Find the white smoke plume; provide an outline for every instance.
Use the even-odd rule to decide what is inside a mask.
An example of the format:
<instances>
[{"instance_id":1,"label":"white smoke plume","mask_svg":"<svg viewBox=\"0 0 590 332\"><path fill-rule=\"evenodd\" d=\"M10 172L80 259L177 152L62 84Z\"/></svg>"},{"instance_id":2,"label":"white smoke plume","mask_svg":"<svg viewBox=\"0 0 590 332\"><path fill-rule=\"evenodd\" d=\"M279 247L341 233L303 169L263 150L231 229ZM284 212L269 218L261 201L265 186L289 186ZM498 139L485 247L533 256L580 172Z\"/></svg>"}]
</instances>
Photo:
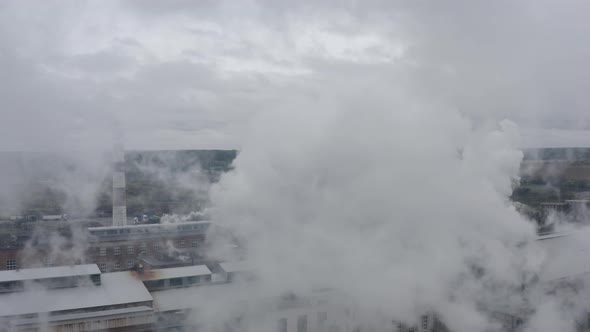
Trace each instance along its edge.
<instances>
[{"instance_id":1,"label":"white smoke plume","mask_svg":"<svg viewBox=\"0 0 590 332\"><path fill-rule=\"evenodd\" d=\"M362 94L351 93L329 103L311 103L302 109L272 112L256 120L254 129L235 161L235 171L226 175L214 189L215 221L230 225L247 241L248 259L258 273L268 295L310 290L315 287L331 287L349 293L364 310L387 313L398 320L411 319L428 309L436 311L452 331L482 331L493 326L477 308L482 302L508 303L513 290L528 282L540 263L542 257L527 245L534 237L534 227L517 213L508 200L523 155L518 149L518 128L508 120L494 126L475 127L467 118L452 110L434 108L410 101L403 104L377 93ZM474 268L480 269L481 274L473 273Z\"/></svg>"},{"instance_id":2,"label":"white smoke plume","mask_svg":"<svg viewBox=\"0 0 590 332\"><path fill-rule=\"evenodd\" d=\"M191 221L197 221L204 220L208 217L206 208L204 211L192 211L188 214L184 215L172 214L165 214L161 217L160 222L161 224L178 223L186 222Z\"/></svg>"}]
</instances>

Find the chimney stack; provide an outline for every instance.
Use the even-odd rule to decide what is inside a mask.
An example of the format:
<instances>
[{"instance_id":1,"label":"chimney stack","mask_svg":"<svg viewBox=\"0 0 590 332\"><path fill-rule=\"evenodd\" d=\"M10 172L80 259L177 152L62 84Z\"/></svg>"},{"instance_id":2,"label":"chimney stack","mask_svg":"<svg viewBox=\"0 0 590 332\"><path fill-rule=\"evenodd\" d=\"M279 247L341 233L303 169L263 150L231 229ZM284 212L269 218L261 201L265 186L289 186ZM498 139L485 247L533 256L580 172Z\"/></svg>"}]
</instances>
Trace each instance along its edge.
<instances>
[{"instance_id":1,"label":"chimney stack","mask_svg":"<svg viewBox=\"0 0 590 332\"><path fill-rule=\"evenodd\" d=\"M123 146L119 144L115 146L113 158L113 186L112 190L113 206L112 214L113 222L113 226L123 226L127 225L126 195L125 163L125 155Z\"/></svg>"}]
</instances>

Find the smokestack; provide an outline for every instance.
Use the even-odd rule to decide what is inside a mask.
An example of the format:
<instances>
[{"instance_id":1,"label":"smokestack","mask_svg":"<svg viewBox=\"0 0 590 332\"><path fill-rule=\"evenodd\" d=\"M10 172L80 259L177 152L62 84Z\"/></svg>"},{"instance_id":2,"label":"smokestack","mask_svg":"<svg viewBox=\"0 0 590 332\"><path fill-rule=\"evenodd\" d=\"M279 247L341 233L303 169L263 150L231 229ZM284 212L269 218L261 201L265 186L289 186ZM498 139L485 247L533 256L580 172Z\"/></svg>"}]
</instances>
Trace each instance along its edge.
<instances>
[{"instance_id":1,"label":"smokestack","mask_svg":"<svg viewBox=\"0 0 590 332\"><path fill-rule=\"evenodd\" d=\"M114 150L113 163L113 192L112 190L113 206L112 214L113 222L113 226L122 226L127 225L126 195L125 165L124 150L123 145L116 145Z\"/></svg>"}]
</instances>

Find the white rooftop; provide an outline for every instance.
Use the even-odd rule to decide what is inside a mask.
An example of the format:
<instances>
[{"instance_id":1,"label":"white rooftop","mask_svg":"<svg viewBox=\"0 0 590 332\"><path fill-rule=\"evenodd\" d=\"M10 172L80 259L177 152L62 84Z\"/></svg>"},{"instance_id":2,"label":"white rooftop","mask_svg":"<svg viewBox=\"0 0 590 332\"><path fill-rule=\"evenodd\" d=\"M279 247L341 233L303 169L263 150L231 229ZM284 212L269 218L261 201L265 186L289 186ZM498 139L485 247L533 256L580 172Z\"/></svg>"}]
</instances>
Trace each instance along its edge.
<instances>
[{"instance_id":1,"label":"white rooftop","mask_svg":"<svg viewBox=\"0 0 590 332\"><path fill-rule=\"evenodd\" d=\"M276 310L279 297L268 294L268 287L262 283L254 282L248 284L248 288L242 285L234 284L211 285L199 287L174 288L159 290L152 293L154 299L153 303L154 311L158 312L189 309L197 311L202 310L220 310L231 311L232 306L238 306L242 308L246 304L256 303L256 306L251 306L251 308L266 308L269 310ZM301 293L298 297L303 297L307 299L313 300L312 303L345 303L345 295L335 290L330 289L322 291L309 291Z\"/></svg>"},{"instance_id":2,"label":"white rooftop","mask_svg":"<svg viewBox=\"0 0 590 332\"><path fill-rule=\"evenodd\" d=\"M154 311L159 312L165 311L190 309L197 310L205 307L210 308L216 305L223 306L225 311L231 305L239 301L252 300L252 294L258 293L250 288L247 292L240 286L229 284L215 285L197 287L175 288L163 289L151 293L154 299L153 305ZM215 298L215 302L210 300Z\"/></svg>"},{"instance_id":3,"label":"white rooftop","mask_svg":"<svg viewBox=\"0 0 590 332\"><path fill-rule=\"evenodd\" d=\"M573 232L548 235L540 238L536 243L542 247L546 256L545 261L541 268L539 277L543 281L549 281L569 277L573 277L581 275L590 271L590 242L587 241L590 237L590 230L583 229Z\"/></svg>"},{"instance_id":4,"label":"white rooftop","mask_svg":"<svg viewBox=\"0 0 590 332\"><path fill-rule=\"evenodd\" d=\"M244 271L248 270L248 263L245 261L236 261L232 262L224 262L219 264L222 269L227 273L237 272Z\"/></svg>"},{"instance_id":5,"label":"white rooftop","mask_svg":"<svg viewBox=\"0 0 590 332\"><path fill-rule=\"evenodd\" d=\"M141 281L137 279L128 272L114 272L112 273L103 273L101 276L102 284L97 286L91 283L81 287L53 289L46 290L41 287L28 289L24 291L11 293L0 293L0 316L10 316L34 313L43 313L66 310L80 309L116 305L129 304L153 301L152 297Z\"/></svg>"},{"instance_id":6,"label":"white rooftop","mask_svg":"<svg viewBox=\"0 0 590 332\"><path fill-rule=\"evenodd\" d=\"M212 273L206 265L198 265L196 266L190 266L170 268L160 269L147 270L141 277L142 280L156 280L187 277L192 276L212 275Z\"/></svg>"},{"instance_id":7,"label":"white rooftop","mask_svg":"<svg viewBox=\"0 0 590 332\"><path fill-rule=\"evenodd\" d=\"M83 276L101 273L97 265L95 264L88 264L84 265L77 265L53 267L35 268L15 270L0 271L0 282L13 281L20 281L40 279L57 278L62 277Z\"/></svg>"}]
</instances>

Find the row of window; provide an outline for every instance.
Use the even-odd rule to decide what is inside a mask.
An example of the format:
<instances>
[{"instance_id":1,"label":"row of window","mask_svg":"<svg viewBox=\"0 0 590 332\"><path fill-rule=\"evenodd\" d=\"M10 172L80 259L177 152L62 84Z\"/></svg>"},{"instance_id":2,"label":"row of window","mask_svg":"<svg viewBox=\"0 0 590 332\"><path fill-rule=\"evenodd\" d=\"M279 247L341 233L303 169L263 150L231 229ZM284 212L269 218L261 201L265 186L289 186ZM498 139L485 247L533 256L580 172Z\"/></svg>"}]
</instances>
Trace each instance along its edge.
<instances>
[{"instance_id":1,"label":"row of window","mask_svg":"<svg viewBox=\"0 0 590 332\"><path fill-rule=\"evenodd\" d=\"M132 245L127 245L126 251L128 255L133 255L135 252L135 247ZM103 257L107 256L107 247L99 247L99 256ZM114 256L118 256L121 255L121 247L112 247ZM186 248L186 240L180 240L176 242L178 248ZM147 246L145 243L141 243L139 251L144 253L147 252ZM191 246L194 248L199 247L199 240L192 240ZM161 247L159 244L153 244L153 251L160 251Z\"/></svg>"},{"instance_id":2,"label":"row of window","mask_svg":"<svg viewBox=\"0 0 590 332\"><path fill-rule=\"evenodd\" d=\"M115 228L104 230L95 230L97 229L90 230L91 234L100 236L109 235L127 235L131 234L152 233L156 233L164 231L169 231L170 226L165 226L154 224L151 225L135 226L132 228ZM181 231L179 232L195 230L200 231L208 230L209 224L205 223L197 224L181 225L176 227L176 231Z\"/></svg>"},{"instance_id":3,"label":"row of window","mask_svg":"<svg viewBox=\"0 0 590 332\"><path fill-rule=\"evenodd\" d=\"M201 283L207 283L211 282L211 275L206 275L202 276L193 276L173 278L169 279L151 280L144 281L144 284L149 291L156 290L166 288L183 287L195 285Z\"/></svg>"},{"instance_id":4,"label":"row of window","mask_svg":"<svg viewBox=\"0 0 590 332\"><path fill-rule=\"evenodd\" d=\"M15 259L9 259L7 260L6 261L6 270L16 270L17 266L17 263Z\"/></svg>"},{"instance_id":5,"label":"row of window","mask_svg":"<svg viewBox=\"0 0 590 332\"><path fill-rule=\"evenodd\" d=\"M300 315L297 319L297 332L308 332L308 322L307 315ZM327 312L317 312L317 325L319 330L323 330L327 321ZM278 322L277 332L288 332L288 323L287 318L281 318ZM421 331L423 332L428 331L428 315L421 316ZM411 332L416 332L417 329L415 327L411 327L406 331ZM400 325L398 330L403 331L403 325Z\"/></svg>"},{"instance_id":6,"label":"row of window","mask_svg":"<svg viewBox=\"0 0 590 332\"><path fill-rule=\"evenodd\" d=\"M429 320L428 315L424 315L422 316L421 317L421 322L420 326L421 328L421 332L427 332L428 330L428 324ZM416 332L418 328L414 327L410 327L406 330L409 332ZM398 331L404 331L404 326L401 324L399 324L398 327Z\"/></svg>"},{"instance_id":7,"label":"row of window","mask_svg":"<svg viewBox=\"0 0 590 332\"><path fill-rule=\"evenodd\" d=\"M98 268L103 272L114 270L112 271L120 271L122 267L120 263L119 262L115 262L112 266L110 264L104 263L98 263ZM126 265L126 269L132 269L134 265L134 261L130 260L128 260Z\"/></svg>"},{"instance_id":8,"label":"row of window","mask_svg":"<svg viewBox=\"0 0 590 332\"><path fill-rule=\"evenodd\" d=\"M297 332L308 332L308 322L307 315L300 315L297 319ZM324 329L327 319L327 312L317 312L317 324L319 329L322 330ZM277 327L278 332L288 332L288 323L287 318L281 318L278 322L278 329Z\"/></svg>"}]
</instances>

